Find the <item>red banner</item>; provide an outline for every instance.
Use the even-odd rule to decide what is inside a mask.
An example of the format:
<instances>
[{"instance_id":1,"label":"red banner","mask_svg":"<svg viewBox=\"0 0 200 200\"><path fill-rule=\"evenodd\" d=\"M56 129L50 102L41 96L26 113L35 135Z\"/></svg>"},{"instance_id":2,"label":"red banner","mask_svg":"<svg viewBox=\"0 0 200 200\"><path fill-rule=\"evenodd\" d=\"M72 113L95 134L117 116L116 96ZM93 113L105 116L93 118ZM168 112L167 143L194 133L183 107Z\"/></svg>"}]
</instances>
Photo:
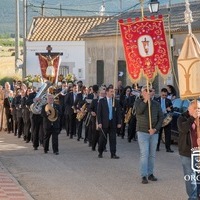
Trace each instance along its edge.
<instances>
[{"instance_id":1,"label":"red banner","mask_svg":"<svg viewBox=\"0 0 200 200\"><path fill-rule=\"evenodd\" d=\"M167 44L165 34L162 16L158 18L151 17L151 19L146 18L142 20L136 18L134 22L132 19L127 19L127 21L119 20L120 27L127 65L127 70L130 77L136 83L140 78L142 74L151 82L157 74L157 70L161 75L167 75L169 71L170 67L170 63Z\"/></svg>"},{"instance_id":2,"label":"red banner","mask_svg":"<svg viewBox=\"0 0 200 200\"><path fill-rule=\"evenodd\" d=\"M39 55L39 60L41 71L42 76L43 78L48 80L52 82L52 83L56 83L57 81L59 69L60 61L60 56L58 55L53 57L49 56L44 56L40 54Z\"/></svg>"}]
</instances>

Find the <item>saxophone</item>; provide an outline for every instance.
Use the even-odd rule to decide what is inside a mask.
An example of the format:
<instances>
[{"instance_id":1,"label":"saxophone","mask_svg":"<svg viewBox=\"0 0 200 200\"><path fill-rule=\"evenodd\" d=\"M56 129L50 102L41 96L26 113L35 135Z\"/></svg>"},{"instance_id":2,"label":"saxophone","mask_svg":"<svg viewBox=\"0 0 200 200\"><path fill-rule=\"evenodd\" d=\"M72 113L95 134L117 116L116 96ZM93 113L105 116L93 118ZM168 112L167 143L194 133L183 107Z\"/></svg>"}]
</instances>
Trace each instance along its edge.
<instances>
[{"instance_id":1,"label":"saxophone","mask_svg":"<svg viewBox=\"0 0 200 200\"><path fill-rule=\"evenodd\" d=\"M84 103L80 110L81 111L77 113L76 119L79 121L81 121L83 119L86 114L87 110L87 106L86 105L88 104Z\"/></svg>"},{"instance_id":2,"label":"saxophone","mask_svg":"<svg viewBox=\"0 0 200 200\"><path fill-rule=\"evenodd\" d=\"M125 115L124 122L125 123L127 124L127 122L128 124L131 118L132 112L132 108L129 108Z\"/></svg>"}]
</instances>

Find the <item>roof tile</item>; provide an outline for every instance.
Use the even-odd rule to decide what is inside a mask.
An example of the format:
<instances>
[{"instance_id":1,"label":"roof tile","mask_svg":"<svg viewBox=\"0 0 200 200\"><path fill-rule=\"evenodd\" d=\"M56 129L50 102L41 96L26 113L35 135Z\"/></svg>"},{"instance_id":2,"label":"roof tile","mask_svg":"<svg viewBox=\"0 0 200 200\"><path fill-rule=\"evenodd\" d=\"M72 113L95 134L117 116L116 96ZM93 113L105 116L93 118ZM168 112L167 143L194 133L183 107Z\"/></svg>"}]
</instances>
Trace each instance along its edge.
<instances>
[{"instance_id":1,"label":"roof tile","mask_svg":"<svg viewBox=\"0 0 200 200\"><path fill-rule=\"evenodd\" d=\"M37 17L33 18L32 27L29 33L27 40L30 41L79 41L83 39L79 36L85 33L91 28L92 28L98 24L98 25L103 23L109 20L111 18L109 17L99 17L95 16L85 17L76 17L72 16L74 17Z\"/></svg>"}]
</instances>

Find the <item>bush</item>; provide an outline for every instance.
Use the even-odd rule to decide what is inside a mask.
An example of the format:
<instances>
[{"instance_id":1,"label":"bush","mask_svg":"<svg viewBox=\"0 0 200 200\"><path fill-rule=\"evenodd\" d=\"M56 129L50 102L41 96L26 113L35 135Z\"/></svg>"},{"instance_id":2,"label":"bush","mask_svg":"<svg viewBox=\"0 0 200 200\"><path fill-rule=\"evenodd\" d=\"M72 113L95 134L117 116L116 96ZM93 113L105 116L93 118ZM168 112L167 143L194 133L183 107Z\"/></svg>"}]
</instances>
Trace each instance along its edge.
<instances>
[{"instance_id":1,"label":"bush","mask_svg":"<svg viewBox=\"0 0 200 200\"><path fill-rule=\"evenodd\" d=\"M20 80L20 77L2 77L4 78L0 78L0 85L3 85L4 87L5 82L10 82L8 83L12 84L13 80Z\"/></svg>"}]
</instances>

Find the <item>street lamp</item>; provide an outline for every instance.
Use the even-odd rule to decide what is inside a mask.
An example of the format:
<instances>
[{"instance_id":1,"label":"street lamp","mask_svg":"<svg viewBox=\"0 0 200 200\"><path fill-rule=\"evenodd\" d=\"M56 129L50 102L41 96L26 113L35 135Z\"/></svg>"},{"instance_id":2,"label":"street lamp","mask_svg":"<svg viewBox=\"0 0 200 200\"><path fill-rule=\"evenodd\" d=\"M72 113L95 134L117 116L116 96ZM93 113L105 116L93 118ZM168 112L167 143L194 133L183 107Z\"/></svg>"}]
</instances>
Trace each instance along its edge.
<instances>
[{"instance_id":1,"label":"street lamp","mask_svg":"<svg viewBox=\"0 0 200 200\"><path fill-rule=\"evenodd\" d=\"M158 0L150 0L149 5L150 14L151 13L157 13L159 10L159 4L160 4Z\"/></svg>"}]
</instances>

